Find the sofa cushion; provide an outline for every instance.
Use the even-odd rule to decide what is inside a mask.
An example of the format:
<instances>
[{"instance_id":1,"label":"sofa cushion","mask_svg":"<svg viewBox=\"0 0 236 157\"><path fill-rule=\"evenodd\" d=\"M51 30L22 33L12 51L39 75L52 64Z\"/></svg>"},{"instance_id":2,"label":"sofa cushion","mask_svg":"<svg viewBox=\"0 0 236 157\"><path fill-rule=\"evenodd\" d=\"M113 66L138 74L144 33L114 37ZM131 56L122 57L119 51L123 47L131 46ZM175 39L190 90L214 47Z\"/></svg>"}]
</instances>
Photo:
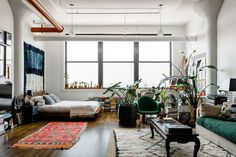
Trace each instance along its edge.
<instances>
[{"instance_id":1,"label":"sofa cushion","mask_svg":"<svg viewBox=\"0 0 236 157\"><path fill-rule=\"evenodd\" d=\"M60 102L60 99L54 94L50 94L50 95L52 98L56 103Z\"/></svg>"},{"instance_id":2,"label":"sofa cushion","mask_svg":"<svg viewBox=\"0 0 236 157\"><path fill-rule=\"evenodd\" d=\"M44 101L45 99L46 104L50 105L55 103L55 102L51 96L49 95L43 95Z\"/></svg>"},{"instance_id":3,"label":"sofa cushion","mask_svg":"<svg viewBox=\"0 0 236 157\"><path fill-rule=\"evenodd\" d=\"M217 106L206 104L204 104L204 103L200 105L200 116L211 117L217 118L219 113L220 113L222 106Z\"/></svg>"},{"instance_id":4,"label":"sofa cushion","mask_svg":"<svg viewBox=\"0 0 236 157\"><path fill-rule=\"evenodd\" d=\"M36 104L40 106L41 105L45 105L45 99L44 101L43 96L35 96L31 98L30 101L31 105L35 105Z\"/></svg>"},{"instance_id":5,"label":"sofa cushion","mask_svg":"<svg viewBox=\"0 0 236 157\"><path fill-rule=\"evenodd\" d=\"M236 123L231 121L223 121L215 118L205 117L201 117L197 118L197 124L202 126L209 130L210 130L215 133L219 135L236 144Z\"/></svg>"}]
</instances>

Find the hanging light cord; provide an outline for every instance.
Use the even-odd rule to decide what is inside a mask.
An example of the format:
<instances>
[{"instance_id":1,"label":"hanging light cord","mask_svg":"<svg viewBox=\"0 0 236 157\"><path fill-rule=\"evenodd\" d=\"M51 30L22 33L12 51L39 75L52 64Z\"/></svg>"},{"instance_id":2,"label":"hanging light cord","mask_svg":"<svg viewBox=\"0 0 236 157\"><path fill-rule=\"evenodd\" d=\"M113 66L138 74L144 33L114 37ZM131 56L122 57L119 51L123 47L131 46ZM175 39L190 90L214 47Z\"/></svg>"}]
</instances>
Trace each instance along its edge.
<instances>
[{"instance_id":1,"label":"hanging light cord","mask_svg":"<svg viewBox=\"0 0 236 157\"><path fill-rule=\"evenodd\" d=\"M126 14L124 14L124 27L123 25L124 32L124 36L126 36L126 29L127 31L126 24Z\"/></svg>"},{"instance_id":2,"label":"hanging light cord","mask_svg":"<svg viewBox=\"0 0 236 157\"><path fill-rule=\"evenodd\" d=\"M159 16L160 20L160 24L159 28L158 35L162 36L163 35L162 24L162 8L163 4L159 4L158 7L159 5L159 10L160 18Z\"/></svg>"},{"instance_id":3,"label":"hanging light cord","mask_svg":"<svg viewBox=\"0 0 236 157\"><path fill-rule=\"evenodd\" d=\"M71 27L71 31L74 32L74 29L73 24L74 26L73 17L73 13L71 17L71 22L72 26ZM72 8L72 13L73 11L73 6Z\"/></svg>"},{"instance_id":4,"label":"hanging light cord","mask_svg":"<svg viewBox=\"0 0 236 157\"><path fill-rule=\"evenodd\" d=\"M73 15L74 17L73 13L74 9L73 11L74 7L74 4L70 4L71 9L72 13L71 18L71 29L69 34L72 35L74 35L74 26Z\"/></svg>"},{"instance_id":5,"label":"hanging light cord","mask_svg":"<svg viewBox=\"0 0 236 157\"><path fill-rule=\"evenodd\" d=\"M162 25L161 21L162 19L161 14L161 10L163 5L161 4L159 5L160 9L159 7L160 20L160 32L162 29Z\"/></svg>"}]
</instances>

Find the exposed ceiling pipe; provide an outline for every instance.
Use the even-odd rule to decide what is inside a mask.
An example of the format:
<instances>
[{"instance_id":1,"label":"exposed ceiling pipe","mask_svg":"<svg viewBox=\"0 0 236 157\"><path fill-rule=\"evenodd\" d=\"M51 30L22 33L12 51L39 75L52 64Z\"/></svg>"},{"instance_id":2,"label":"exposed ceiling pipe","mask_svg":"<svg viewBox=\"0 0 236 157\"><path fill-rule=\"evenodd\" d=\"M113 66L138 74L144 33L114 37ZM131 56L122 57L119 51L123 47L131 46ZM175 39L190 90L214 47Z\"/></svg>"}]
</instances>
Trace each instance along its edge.
<instances>
[{"instance_id":1,"label":"exposed ceiling pipe","mask_svg":"<svg viewBox=\"0 0 236 157\"><path fill-rule=\"evenodd\" d=\"M49 21L54 27L33 27L31 28L31 32L63 32L64 28L64 27L57 22L53 17L45 8L39 1L35 0L27 0L35 9Z\"/></svg>"}]
</instances>

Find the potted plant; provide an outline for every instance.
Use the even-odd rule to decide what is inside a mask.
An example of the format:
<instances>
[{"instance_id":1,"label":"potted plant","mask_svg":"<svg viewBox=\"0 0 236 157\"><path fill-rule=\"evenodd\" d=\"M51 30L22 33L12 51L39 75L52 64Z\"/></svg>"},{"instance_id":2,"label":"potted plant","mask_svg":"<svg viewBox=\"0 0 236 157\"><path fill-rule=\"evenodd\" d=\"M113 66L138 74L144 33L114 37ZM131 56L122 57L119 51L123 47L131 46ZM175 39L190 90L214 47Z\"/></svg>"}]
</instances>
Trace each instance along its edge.
<instances>
[{"instance_id":1,"label":"potted plant","mask_svg":"<svg viewBox=\"0 0 236 157\"><path fill-rule=\"evenodd\" d=\"M191 106L193 111L191 112L193 120L194 122L196 118L196 108L197 108L202 95L204 95L205 91L208 87L212 85L217 85L213 83L211 83L205 86L206 87L200 90L197 86L197 83L198 73L206 68L211 68L209 69L217 70L217 68L215 66L211 65L206 65L208 66L198 67L197 65L196 69L196 73L195 74L191 76L185 75L175 66L174 66L178 71L180 74L180 76L172 76L164 78L159 84L159 88L160 87L167 81L170 81L174 79L176 80L176 84L178 84L178 86L181 86L181 100L186 99L186 101L190 104L190 108L191 108ZM178 93L178 90L177 91Z\"/></svg>"},{"instance_id":2,"label":"potted plant","mask_svg":"<svg viewBox=\"0 0 236 157\"><path fill-rule=\"evenodd\" d=\"M121 125L126 126L132 126L136 125L137 115L137 110L136 106L134 102L137 97L137 95L136 91L138 88L139 84L141 81L142 80L137 80L133 85L125 87L121 87L120 84L123 82L119 82L107 88L105 92L102 94L107 94L109 91L111 94L111 96L109 97L116 96L120 99L119 100L118 114L119 120Z\"/></svg>"}]
</instances>

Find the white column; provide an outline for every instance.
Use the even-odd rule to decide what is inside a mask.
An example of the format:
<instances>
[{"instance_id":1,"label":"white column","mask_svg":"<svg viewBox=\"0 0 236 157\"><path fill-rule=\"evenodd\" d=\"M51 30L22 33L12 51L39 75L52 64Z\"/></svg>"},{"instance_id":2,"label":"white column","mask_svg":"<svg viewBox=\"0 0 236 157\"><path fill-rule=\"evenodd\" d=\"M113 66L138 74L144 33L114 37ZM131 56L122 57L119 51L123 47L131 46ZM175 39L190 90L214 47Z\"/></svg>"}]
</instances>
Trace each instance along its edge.
<instances>
[{"instance_id":1,"label":"white column","mask_svg":"<svg viewBox=\"0 0 236 157\"><path fill-rule=\"evenodd\" d=\"M31 14L31 12L30 11L22 0L9 0L10 5L12 9L14 17L14 95L22 95L24 92L24 47L23 43L24 41L24 34L25 24L27 19Z\"/></svg>"},{"instance_id":2,"label":"white column","mask_svg":"<svg viewBox=\"0 0 236 157\"><path fill-rule=\"evenodd\" d=\"M206 65L213 65L217 67L217 20L219 12L224 0L201 0L195 4L194 8L196 12L206 20L207 20L208 27L206 37L207 35L207 44L206 61ZM206 72L206 84L214 83L217 84L217 73L215 70L207 69ZM217 90L216 86L212 86L208 88L207 93L216 94Z\"/></svg>"}]
</instances>

